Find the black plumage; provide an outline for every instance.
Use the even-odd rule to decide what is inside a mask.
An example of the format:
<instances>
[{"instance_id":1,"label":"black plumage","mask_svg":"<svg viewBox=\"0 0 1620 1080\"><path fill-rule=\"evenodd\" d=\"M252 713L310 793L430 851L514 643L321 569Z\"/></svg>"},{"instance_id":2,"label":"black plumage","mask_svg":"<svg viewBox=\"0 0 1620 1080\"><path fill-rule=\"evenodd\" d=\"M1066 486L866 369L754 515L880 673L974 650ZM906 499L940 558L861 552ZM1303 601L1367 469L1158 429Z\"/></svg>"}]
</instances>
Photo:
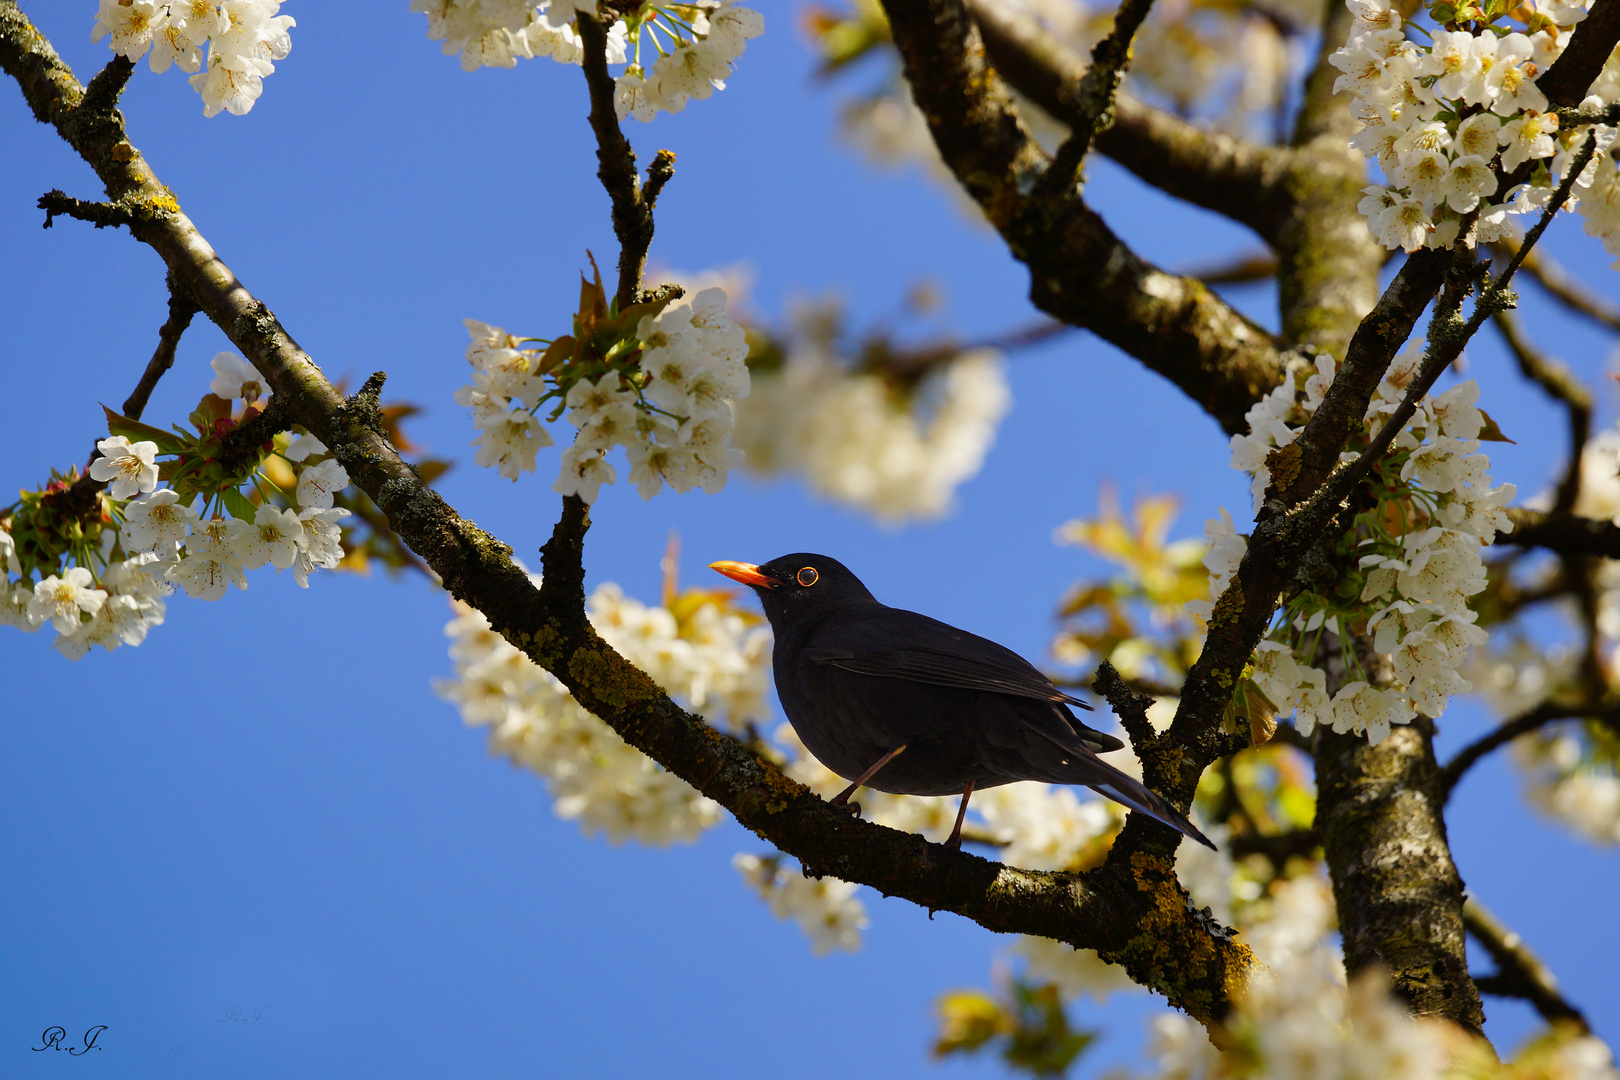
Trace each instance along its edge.
<instances>
[{"instance_id":1,"label":"black plumage","mask_svg":"<svg viewBox=\"0 0 1620 1080\"><path fill-rule=\"evenodd\" d=\"M895 794L964 796L949 845L959 846L962 817L972 790L1024 780L1085 785L1210 847L1215 846L1168 801L1095 755L1123 747L1119 739L1084 725L1067 706L1091 707L1057 689L1041 672L1008 648L926 616L880 604L848 568L827 556L799 552L761 565L717 561L712 568L755 589L775 635L773 670L783 708L805 746L826 766L852 783L833 803L859 809L847 800L860 785Z\"/></svg>"}]
</instances>

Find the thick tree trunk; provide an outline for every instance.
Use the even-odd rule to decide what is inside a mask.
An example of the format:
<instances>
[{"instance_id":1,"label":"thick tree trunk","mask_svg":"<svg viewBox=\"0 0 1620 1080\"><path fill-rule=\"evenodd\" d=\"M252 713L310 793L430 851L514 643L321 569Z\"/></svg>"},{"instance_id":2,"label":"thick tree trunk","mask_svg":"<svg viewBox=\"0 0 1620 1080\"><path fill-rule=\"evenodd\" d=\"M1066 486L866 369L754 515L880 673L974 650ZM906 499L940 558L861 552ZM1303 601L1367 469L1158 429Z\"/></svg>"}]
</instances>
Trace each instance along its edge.
<instances>
[{"instance_id":1,"label":"thick tree trunk","mask_svg":"<svg viewBox=\"0 0 1620 1080\"><path fill-rule=\"evenodd\" d=\"M1463 917L1463 884L1449 851L1430 722L1421 718L1410 726L1398 727L1376 748L1359 737L1319 732L1314 744L1318 788L1317 821L1333 883L1347 969L1352 975L1375 965L1387 969L1394 987L1418 1014L1445 1017L1478 1032L1485 1021L1480 997L1467 971Z\"/></svg>"}]
</instances>

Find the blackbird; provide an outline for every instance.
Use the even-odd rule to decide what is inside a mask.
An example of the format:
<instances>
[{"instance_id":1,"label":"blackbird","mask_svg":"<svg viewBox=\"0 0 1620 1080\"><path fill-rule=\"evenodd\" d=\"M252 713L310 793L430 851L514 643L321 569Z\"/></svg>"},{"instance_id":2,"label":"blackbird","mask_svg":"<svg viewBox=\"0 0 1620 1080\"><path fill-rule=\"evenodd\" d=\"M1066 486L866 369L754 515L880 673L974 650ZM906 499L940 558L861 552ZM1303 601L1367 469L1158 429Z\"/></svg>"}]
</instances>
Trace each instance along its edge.
<instances>
[{"instance_id":1,"label":"blackbird","mask_svg":"<svg viewBox=\"0 0 1620 1080\"><path fill-rule=\"evenodd\" d=\"M1059 690L1031 664L1003 646L923 615L882 605L847 567L824 555L797 553L760 565L727 561L711 563L711 568L755 589L775 635L773 670L782 706L804 744L825 766L852 783L831 802L858 815L850 796L862 785L890 793L930 796L963 795L948 846L959 847L963 817L973 790L1026 780L1086 786L1213 849L1215 845L1167 800L1095 755L1123 747L1121 740L1082 724L1066 706L1091 707Z\"/></svg>"}]
</instances>

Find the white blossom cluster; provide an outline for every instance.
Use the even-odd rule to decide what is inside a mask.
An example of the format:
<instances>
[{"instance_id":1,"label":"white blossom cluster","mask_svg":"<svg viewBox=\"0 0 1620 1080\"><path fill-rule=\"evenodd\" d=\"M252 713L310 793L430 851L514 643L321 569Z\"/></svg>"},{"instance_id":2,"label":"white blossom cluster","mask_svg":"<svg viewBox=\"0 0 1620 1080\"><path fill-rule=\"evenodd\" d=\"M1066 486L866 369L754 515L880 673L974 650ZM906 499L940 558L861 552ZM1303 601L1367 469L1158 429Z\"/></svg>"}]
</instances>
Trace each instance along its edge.
<instances>
[{"instance_id":1,"label":"white blossom cluster","mask_svg":"<svg viewBox=\"0 0 1620 1080\"><path fill-rule=\"evenodd\" d=\"M1491 243L1512 231L1508 217L1544 209L1586 135L1586 127L1563 128L1534 79L1556 59L1568 41L1570 28L1585 17L1590 0L1545 5L1536 15L1533 34L1482 25L1478 31L1415 28L1430 40L1424 45L1407 38L1400 12L1389 0L1347 0L1356 17L1348 41L1330 59L1341 73L1334 90L1351 92L1362 128L1350 142L1368 156L1377 158L1389 186L1369 186L1359 207L1375 237L1388 248L1445 247L1456 241L1465 216L1476 214L1474 240ZM1615 129L1595 124L1598 156L1577 180L1577 188L1590 189L1614 139ZM1500 193L1496 165L1510 173L1526 162L1547 162L1527 182ZM1582 105L1600 109L1605 99L1592 97ZM1573 193L1568 208L1579 202Z\"/></svg>"},{"instance_id":2,"label":"white blossom cluster","mask_svg":"<svg viewBox=\"0 0 1620 1080\"><path fill-rule=\"evenodd\" d=\"M1620 169L1617 165L1612 134L1607 134L1608 145L1599 144L1601 152L1595 154L1594 165L1590 173L1590 185L1577 207L1583 218L1583 228L1586 233L1600 238L1610 255L1620 256ZM1620 102L1620 51L1609 56L1601 73L1590 89L1590 95L1603 103Z\"/></svg>"},{"instance_id":3,"label":"white blossom cluster","mask_svg":"<svg viewBox=\"0 0 1620 1080\"><path fill-rule=\"evenodd\" d=\"M1262 963L1274 969L1306 960L1333 971L1340 953L1331 935L1337 923L1331 887L1319 866L1290 878L1278 878L1263 886L1245 867L1235 865L1226 847L1223 825L1206 829L1223 849L1216 853L1197 845L1183 845L1177 854L1177 874L1194 907L1208 909L1216 922L1235 927ZM1088 997L1102 1004L1111 994L1142 989L1118 966L1104 962L1094 950L1079 949L1045 938L1021 937L1011 951L1023 961L1027 979L1056 985L1066 1000ZM1342 965L1337 968L1342 983Z\"/></svg>"},{"instance_id":4,"label":"white blossom cluster","mask_svg":"<svg viewBox=\"0 0 1620 1080\"><path fill-rule=\"evenodd\" d=\"M1620 764L1613 739L1587 738L1570 724L1517 739L1512 745L1513 757L1524 778L1526 796L1530 803L1545 815L1564 824L1597 844L1620 845Z\"/></svg>"},{"instance_id":5,"label":"white blossom cluster","mask_svg":"<svg viewBox=\"0 0 1620 1080\"><path fill-rule=\"evenodd\" d=\"M691 99L706 99L724 86L747 41L763 33L763 15L732 0L698 0L692 3L656 3L649 0L608 29L607 62L628 65L616 78L615 105L620 121L629 116L648 122L659 112L679 113ZM412 0L410 10L427 15L429 39L444 41L443 52L460 56L463 69L470 71L483 67L514 67L518 59L549 57L561 63L580 65L583 61L583 45L573 23L578 12L596 13L596 3L573 0Z\"/></svg>"},{"instance_id":6,"label":"white blossom cluster","mask_svg":"<svg viewBox=\"0 0 1620 1080\"><path fill-rule=\"evenodd\" d=\"M643 4L641 17L631 33L634 54L631 64L618 76L615 97L616 110L620 121L629 115L643 122L651 121L658 112L680 113L690 99L705 100L716 90L723 89L735 62L745 50L747 41L764 33L763 15L729 0L706 0L690 4Z\"/></svg>"},{"instance_id":7,"label":"white blossom cluster","mask_svg":"<svg viewBox=\"0 0 1620 1080\"><path fill-rule=\"evenodd\" d=\"M535 471L537 451L553 444L551 435L535 414L543 402L560 396L577 433L571 446L563 452L555 491L594 502L603 484L616 482L617 472L604 456L616 446L624 446L630 466L629 480L649 499L665 486L683 494L695 487L710 493L720 491L743 456L731 446L733 421L731 401L749 394L746 335L727 315L725 292L711 287L667 306L660 314L643 316L637 327L639 366L625 369L615 365L594 378L587 374L556 388L537 372L543 352L517 348L523 342L500 328L466 319L471 341L466 354L474 380L456 392L455 401L471 407L479 434L475 461L515 481L520 471Z\"/></svg>"},{"instance_id":8,"label":"white blossom cluster","mask_svg":"<svg viewBox=\"0 0 1620 1080\"><path fill-rule=\"evenodd\" d=\"M623 741L612 729L577 703L561 683L494 632L482 614L457 603L457 617L446 626L456 675L435 684L437 692L457 705L466 724L490 727L490 747L546 778L558 817L577 820L588 836L604 832L615 844L628 838L655 845L692 840L720 820L720 807ZM681 619L664 607L649 607L624 596L617 586L605 583L591 594L588 615L602 638L684 704L717 724L741 725L765 716L766 668L769 662L768 632L707 601Z\"/></svg>"},{"instance_id":9,"label":"white blossom cluster","mask_svg":"<svg viewBox=\"0 0 1620 1080\"><path fill-rule=\"evenodd\" d=\"M828 340L812 330L800 330L780 371L755 372L751 397L737 405L736 444L745 452L748 469L766 475L796 471L820 494L864 510L888 524L939 517L950 509L956 488L979 471L1010 401L998 353L985 349L967 351L936 367L909 398L876 374L852 373L839 359ZM813 317L800 317L801 328L814 326Z\"/></svg>"},{"instance_id":10,"label":"white blossom cluster","mask_svg":"<svg viewBox=\"0 0 1620 1080\"><path fill-rule=\"evenodd\" d=\"M409 10L427 15L429 40L442 40L445 55L459 55L463 69L470 72L481 67L514 67L517 60L550 57L559 62L578 65L582 62L583 46L572 24L576 7L565 0L555 5L531 0L412 0ZM608 32L608 58L610 63L625 62L626 27L622 20L615 22Z\"/></svg>"},{"instance_id":11,"label":"white blossom cluster","mask_svg":"<svg viewBox=\"0 0 1620 1080\"><path fill-rule=\"evenodd\" d=\"M1283 715L1295 711L1298 729L1307 734L1318 724L1367 736L1374 745L1418 713L1440 717L1450 696L1472 687L1458 672L1470 648L1487 640L1468 599L1486 586L1481 549L1511 525L1503 508L1516 492L1512 484L1491 487L1487 457L1478 451L1486 420L1476 406L1478 385L1470 379L1435 397L1425 397L1377 470L1380 492L1377 508L1357 517L1359 587L1350 598L1307 593L1290 603L1282 622L1256 650L1253 679ZM1285 382L1248 411L1250 434L1233 436L1231 467L1252 475L1256 511L1270 480L1267 455L1293 441L1334 380L1335 362L1320 356L1314 375ZM1326 670L1312 664L1322 632L1346 642L1351 623L1372 633L1374 650L1389 657L1394 681L1379 687L1350 651L1340 650L1347 668L1342 687L1329 696ZM1211 596L1218 598L1231 582L1247 547L1225 510L1220 520L1206 523ZM1363 437L1378 429L1400 404L1423 356L1416 346L1395 359L1368 406ZM1188 609L1208 620L1211 601L1199 601Z\"/></svg>"},{"instance_id":12,"label":"white blossom cluster","mask_svg":"<svg viewBox=\"0 0 1620 1080\"><path fill-rule=\"evenodd\" d=\"M351 512L334 506L334 496L350 483L346 470L335 460L308 461L328 451L313 435L278 436L279 455L297 468L292 507L284 509L267 501L257 507L253 521L225 515L220 504L207 520L173 488L158 487L157 443L114 436L99 441L89 477L107 483L106 493L114 502L116 518L99 534L99 572L80 564L31 585L10 579L22 573L13 537L0 527L0 554L7 566L0 602L0 622L32 632L48 622L57 630L56 648L75 661L96 644L110 651L122 644L140 645L151 627L164 622L167 597L177 585L194 598L218 600L230 584L246 589L245 571L268 565L291 570L298 585L307 588L311 571L336 567L343 559L339 521ZM268 385L251 364L236 354L219 353L211 363L216 373L209 390L218 397L254 402Z\"/></svg>"},{"instance_id":13,"label":"white blossom cluster","mask_svg":"<svg viewBox=\"0 0 1620 1080\"><path fill-rule=\"evenodd\" d=\"M1031 869L1072 869L1087 853L1098 852L1123 824L1125 809L1099 797L1080 801L1072 788L1028 782L1000 786L976 793L970 803L969 829L976 828L1001 848L1001 859L1008 864ZM862 818L898 830L922 834L939 843L948 837L955 821L959 798L906 796L864 789L858 795ZM787 752L783 772L829 800L849 784L824 766L803 745L790 725L780 725L773 738ZM748 880L763 892L779 917L796 917L813 939L825 906L845 912L846 895L790 892L791 901L804 907L779 907L790 902L764 890L751 875L758 873L761 859L740 853L734 862ZM864 917L858 923L839 922L839 931L853 943L839 948L855 948ZM1098 971L1114 970L1087 950ZM1134 759L1117 763L1128 770L1135 767ZM1044 943L1029 939L1038 950Z\"/></svg>"},{"instance_id":14,"label":"white blossom cluster","mask_svg":"<svg viewBox=\"0 0 1620 1080\"><path fill-rule=\"evenodd\" d=\"M91 36L93 42L110 35L111 50L135 63L150 50L150 68L162 74L172 66L191 74L189 82L202 97L207 118L225 110L237 116L247 113L262 93L262 81L290 51L289 29L297 24L291 17L277 14L281 0L101 0Z\"/></svg>"},{"instance_id":15,"label":"white blossom cluster","mask_svg":"<svg viewBox=\"0 0 1620 1080\"><path fill-rule=\"evenodd\" d=\"M765 899L775 917L796 920L808 939L812 952L819 956L834 951L855 952L862 946L861 933L870 926L865 908L856 895L857 885L828 876L812 880L796 869L781 867L780 858L738 853L732 861L748 887Z\"/></svg>"},{"instance_id":16,"label":"white blossom cluster","mask_svg":"<svg viewBox=\"0 0 1620 1080\"><path fill-rule=\"evenodd\" d=\"M54 646L71 659L80 659L93 644L111 650L123 644L140 645L150 627L163 623L166 612L164 597L170 593L155 555L145 554L104 564L98 581L87 566L74 566L32 585L7 579L0 597L0 625L10 625L31 633L48 622L58 632ZM10 573L18 573L11 536L0 529L0 549L9 564Z\"/></svg>"},{"instance_id":17,"label":"white blossom cluster","mask_svg":"<svg viewBox=\"0 0 1620 1080\"><path fill-rule=\"evenodd\" d=\"M1384 978L1377 973L1367 973L1345 988L1341 970L1316 954L1272 973L1272 978L1257 979L1225 1024L1232 1051L1224 1055L1211 1044L1202 1026L1181 1014L1162 1014L1153 1020L1149 1050L1162 1076L1179 1080L1282 1080L1305 1076L1327 1080L1439 1080L1448 1059L1450 1032L1444 1022L1414 1019L1389 993Z\"/></svg>"},{"instance_id":18,"label":"white blossom cluster","mask_svg":"<svg viewBox=\"0 0 1620 1080\"><path fill-rule=\"evenodd\" d=\"M1461 1028L1436 1018L1414 1018L1389 991L1386 977L1377 970L1362 973L1346 987L1342 968L1328 952L1318 951L1273 968L1268 977L1256 979L1224 1023L1223 1052L1215 1048L1202 1025L1181 1014L1166 1013L1153 1018L1149 1049L1158 1071L1134 1080L1321 1080L1476 1080L1532 1076L1549 1080L1615 1080L1617 1073L1610 1048L1596 1037L1557 1029L1528 1044L1514 1062L1498 1062L1494 1054Z\"/></svg>"}]
</instances>

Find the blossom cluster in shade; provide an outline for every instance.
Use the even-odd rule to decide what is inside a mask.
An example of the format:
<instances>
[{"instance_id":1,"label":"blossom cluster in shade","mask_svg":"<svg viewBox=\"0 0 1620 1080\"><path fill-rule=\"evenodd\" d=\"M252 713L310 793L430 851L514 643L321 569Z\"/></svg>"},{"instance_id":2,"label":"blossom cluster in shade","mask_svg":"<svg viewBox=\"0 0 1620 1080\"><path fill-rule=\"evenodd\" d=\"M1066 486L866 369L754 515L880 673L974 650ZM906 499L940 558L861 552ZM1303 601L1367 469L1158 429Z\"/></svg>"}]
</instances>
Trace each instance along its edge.
<instances>
[{"instance_id":1,"label":"blossom cluster in shade","mask_svg":"<svg viewBox=\"0 0 1620 1080\"><path fill-rule=\"evenodd\" d=\"M1470 648L1486 641L1468 599L1486 586L1481 549L1511 527L1504 508L1516 489L1510 484L1491 487L1488 458L1478 450L1488 422L1476 405L1478 386L1470 379L1437 396L1426 396L1366 482L1372 508L1358 514L1337 555L1346 568L1337 581L1295 597L1255 654L1253 680L1283 715L1293 712L1302 734L1322 724L1338 732L1364 734L1375 744L1419 713L1439 718L1452 694L1472 689L1458 671ZM1324 355L1308 378L1302 369L1248 411L1249 434L1233 436L1231 466L1252 476L1256 511L1270 480L1268 456L1291 443L1321 402L1335 374L1335 362ZM1351 448L1364 446L1401 403L1423 357L1415 346L1395 359L1371 400ZM1219 597L1231 583L1247 548L1225 510L1220 520L1206 523L1211 597ZM1366 670L1354 651L1341 648L1354 631L1371 634L1374 650L1388 658L1394 679L1385 682ZM1344 666L1342 685L1330 696L1322 656ZM1188 607L1207 620L1214 605L1202 600Z\"/></svg>"},{"instance_id":2,"label":"blossom cluster in shade","mask_svg":"<svg viewBox=\"0 0 1620 1080\"><path fill-rule=\"evenodd\" d=\"M605 456L616 447L624 446L630 467L629 480L646 499L668 486L681 494L695 487L710 493L720 491L743 455L731 446L733 419L730 401L749 394L746 336L726 314L726 296L720 289L706 289L640 318L625 348L598 365L570 365L540 373L546 354L497 327L467 319L471 342L466 353L474 379L456 392L456 402L470 407L478 430L476 463L515 481L521 471L536 471L537 451L552 444L552 437L536 414L548 402L577 429L573 443L563 452L554 491L594 502L603 484L617 481L617 471Z\"/></svg>"},{"instance_id":3,"label":"blossom cluster in shade","mask_svg":"<svg viewBox=\"0 0 1620 1080\"><path fill-rule=\"evenodd\" d=\"M1614 172L1608 153L1616 131L1604 125L1563 125L1535 82L1567 45L1573 25L1585 18L1589 0L1515 9L1521 13L1535 10L1523 32L1476 21L1461 21L1430 31L1406 22L1391 0L1347 0L1355 18L1348 40L1329 60L1341 73L1334 90L1351 93L1361 128L1350 143L1379 162L1387 184L1367 187L1360 208L1379 243L1406 251L1451 245L1470 222L1477 242L1494 242L1513 231L1509 216L1543 210L1590 130L1596 140L1596 158L1583 172L1566 207L1574 210L1607 160L1607 177ZM1528 163L1533 167L1528 180L1502 191L1501 177ZM1582 106L1600 110L1606 99L1593 95ZM1405 29L1421 31L1427 41L1413 41ZM1598 219L1588 216L1589 231Z\"/></svg>"},{"instance_id":4,"label":"blossom cluster in shade","mask_svg":"<svg viewBox=\"0 0 1620 1080\"><path fill-rule=\"evenodd\" d=\"M58 632L54 646L70 659L81 659L93 645L110 651L124 644L139 645L166 616L166 599L177 585L193 598L217 601L231 584L246 589L246 571L269 565L291 570L298 585L306 588L311 571L336 567L344 559L340 522L350 511L334 505L335 496L350 484L346 471L314 436L281 434L272 443L286 487L286 507L265 498L256 506L233 490L230 498L159 486L158 444L121 435L100 440L88 476L106 484L104 508L93 547L75 547L67 556L78 563L32 582L18 558L16 539L0 521L0 558L6 565L0 589L0 622L33 632L48 623ZM233 353L217 354L211 391L218 399L256 400L267 383L249 363ZM256 482L272 485L267 476L257 476Z\"/></svg>"},{"instance_id":5,"label":"blossom cluster in shade","mask_svg":"<svg viewBox=\"0 0 1620 1080\"><path fill-rule=\"evenodd\" d=\"M603 832L615 843L630 839L654 845L691 841L719 821L721 807L623 741L610 727L581 707L560 682L496 633L482 614L457 603L457 616L446 626L455 675L436 684L437 693L456 704L466 724L489 727L491 749L546 778L558 817L577 821L588 836ZM765 717L766 667L769 661L768 632L723 605L721 597L697 596L669 607L644 605L624 595L616 585L598 586L587 602L590 621L605 641L687 707L719 726L737 727Z\"/></svg>"},{"instance_id":6,"label":"blossom cluster in shade","mask_svg":"<svg viewBox=\"0 0 1620 1080\"><path fill-rule=\"evenodd\" d=\"M239 116L249 112L262 93L262 81L290 51L289 29L296 24L292 17L277 14L281 0L101 0L91 35L94 42L107 35L112 51L134 63L150 52L150 68L162 74L172 66L191 74L189 82L203 99L207 118L223 110Z\"/></svg>"},{"instance_id":7,"label":"blossom cluster in shade","mask_svg":"<svg viewBox=\"0 0 1620 1080\"><path fill-rule=\"evenodd\" d=\"M1620 845L1620 740L1610 731L1595 724L1582 725L1560 725L1517 740L1512 745L1514 761L1522 773L1527 800L1544 815L1561 822L1597 844Z\"/></svg>"},{"instance_id":8,"label":"blossom cluster in shade","mask_svg":"<svg viewBox=\"0 0 1620 1080\"><path fill-rule=\"evenodd\" d=\"M974 793L965 834L997 846L1006 864L1037 870L1078 869L1098 862L1125 821L1125 809L1101 797L1079 798L1073 788L1030 782L998 786ZM959 798L906 796L862 788L858 798L863 819L902 831L918 833L940 843L951 833L959 804ZM782 724L774 734L775 742L786 752L783 773L830 800L849 784L821 763L806 748L790 725ZM816 927L824 906L858 902L838 896L796 892L786 899L763 891L778 916L798 919L816 947ZM751 855L738 855L736 865L758 887L743 864L756 869L762 861ZM842 922L840 933L852 936L851 949L858 943L858 927ZM1114 762L1128 771L1140 771L1133 758ZM784 858L779 854L763 859L764 864ZM1093 951L1089 958L1106 968Z\"/></svg>"},{"instance_id":9,"label":"blossom cluster in shade","mask_svg":"<svg viewBox=\"0 0 1620 1080\"><path fill-rule=\"evenodd\" d=\"M762 857L740 852L733 858L733 865L748 886L764 900L777 918L795 920L802 929L814 954L819 956L834 951L855 952L861 947L863 932L870 924L865 908L856 894L858 885L831 877L810 878L796 868L784 867L780 856Z\"/></svg>"},{"instance_id":10,"label":"blossom cluster in shade","mask_svg":"<svg viewBox=\"0 0 1620 1080\"><path fill-rule=\"evenodd\" d=\"M1163 1013L1153 1019L1148 1049L1156 1067L1152 1073L1134 1075L1130 1080L1292 1080L1307 1076L1321 1080L1509 1080L1533 1076L1545 1080L1617 1080L1610 1048L1598 1038L1568 1026L1550 1029L1524 1047L1515 1061L1499 1062L1489 1046L1454 1024L1433 1017L1413 1017L1401 1000L1390 993L1385 975L1376 968L1362 973L1346 985L1337 959L1316 951L1274 969L1254 981L1222 1025L1219 1050L1201 1025L1182 1014Z\"/></svg>"},{"instance_id":11,"label":"blossom cluster in shade","mask_svg":"<svg viewBox=\"0 0 1620 1080\"><path fill-rule=\"evenodd\" d=\"M732 0L699 0L693 3L644 3L615 21L608 30L607 62L626 65L616 78L615 105L619 117L649 121L659 112L680 112L691 99L706 99L724 86L747 41L763 33L763 15ZM585 49L573 22L580 11L595 15L596 3L571 0L411 0L411 10L428 16L428 38L442 41L445 54L459 55L465 71L485 67L513 67L519 59L549 57L561 63L581 65Z\"/></svg>"},{"instance_id":12,"label":"blossom cluster in shade","mask_svg":"<svg viewBox=\"0 0 1620 1080\"><path fill-rule=\"evenodd\" d=\"M938 517L950 510L957 487L980 471L999 424L1011 404L999 354L989 349L970 349L940 363L913 389L899 389L880 375L850 370L818 327L831 322L812 311L802 313L787 356L780 369L755 371L750 398L737 404L735 443L744 452L747 469L760 474L799 473L818 494L862 509L887 524Z\"/></svg>"}]
</instances>

